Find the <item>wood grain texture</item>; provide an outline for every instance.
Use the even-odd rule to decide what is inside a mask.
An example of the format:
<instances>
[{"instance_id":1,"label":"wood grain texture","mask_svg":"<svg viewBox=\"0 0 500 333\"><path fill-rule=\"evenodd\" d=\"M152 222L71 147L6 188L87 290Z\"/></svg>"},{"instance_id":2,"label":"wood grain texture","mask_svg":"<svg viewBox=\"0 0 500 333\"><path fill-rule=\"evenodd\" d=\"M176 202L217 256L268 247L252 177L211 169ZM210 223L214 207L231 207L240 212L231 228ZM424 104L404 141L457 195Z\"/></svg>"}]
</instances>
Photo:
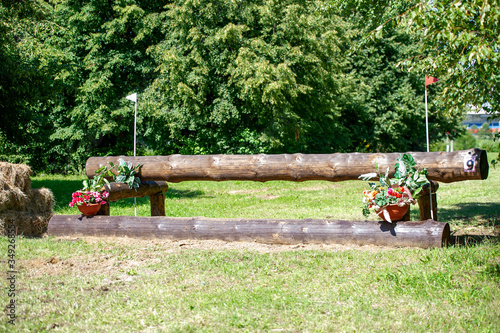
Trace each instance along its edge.
<instances>
[{"instance_id":1,"label":"wood grain texture","mask_svg":"<svg viewBox=\"0 0 500 333\"><path fill-rule=\"evenodd\" d=\"M425 184L420 192L420 196L418 200L419 209L420 213L420 219L423 220L431 219L436 220L438 219L437 212L437 191L439 187L438 183L434 181L430 181L430 183ZM432 216L431 213L431 205L430 201L432 196Z\"/></svg>"},{"instance_id":2,"label":"wood grain texture","mask_svg":"<svg viewBox=\"0 0 500 333\"><path fill-rule=\"evenodd\" d=\"M168 190L168 186L167 182L163 181L141 181L140 186L136 189L132 189L125 183L120 183L112 182L104 186L106 191L110 192L109 193L108 201L113 202L123 199L129 198L149 196L157 194L166 192Z\"/></svg>"},{"instance_id":3,"label":"wood grain texture","mask_svg":"<svg viewBox=\"0 0 500 333\"><path fill-rule=\"evenodd\" d=\"M157 193L159 194L154 194L149 196L150 200L151 216L165 216L165 194L161 193Z\"/></svg>"},{"instance_id":4,"label":"wood grain texture","mask_svg":"<svg viewBox=\"0 0 500 333\"><path fill-rule=\"evenodd\" d=\"M390 246L397 247L410 247L433 248L445 246L449 242L450 230L448 223L432 221L407 221L394 223L369 221L317 220L313 219L297 220L271 219L219 219L200 217L185 218L167 217L94 216L88 217L73 215L55 215L50 220L48 226L48 234L54 236L70 236L74 235L93 236L117 236L155 238L165 238L173 240L187 239L206 240L241 241L278 244L319 243Z\"/></svg>"},{"instance_id":5,"label":"wood grain texture","mask_svg":"<svg viewBox=\"0 0 500 333\"><path fill-rule=\"evenodd\" d=\"M337 153L335 154L286 154L268 155L264 154L254 155L181 155L126 157L122 156L92 157L87 160L86 171L88 177L92 178L99 167L109 165L108 162L119 163L118 159L122 158L134 165L143 164L138 175L142 180L161 180L175 183L185 181L207 180L212 181L243 180L264 182L274 180L302 181L313 180L337 181L356 180L362 174L374 172L377 163L382 173L389 167L394 173L394 165L400 153ZM450 152L411 152L416 162L418 168L425 168L429 171L428 179L447 183L466 180L486 179L488 175L488 165L486 152L480 148L460 151ZM473 167L469 169L466 164L470 160L474 161Z\"/></svg>"}]
</instances>

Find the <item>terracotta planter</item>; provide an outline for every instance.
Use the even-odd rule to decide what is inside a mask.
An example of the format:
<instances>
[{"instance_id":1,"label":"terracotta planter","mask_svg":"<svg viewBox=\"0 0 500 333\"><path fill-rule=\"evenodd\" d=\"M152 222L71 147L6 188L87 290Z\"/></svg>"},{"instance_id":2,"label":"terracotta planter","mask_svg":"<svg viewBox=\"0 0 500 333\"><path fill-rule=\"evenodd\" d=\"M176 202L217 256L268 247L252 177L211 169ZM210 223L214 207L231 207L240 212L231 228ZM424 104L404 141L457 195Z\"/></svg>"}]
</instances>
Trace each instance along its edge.
<instances>
[{"instance_id":1,"label":"terracotta planter","mask_svg":"<svg viewBox=\"0 0 500 333\"><path fill-rule=\"evenodd\" d=\"M390 218L392 222L401 220L403 217L407 212L409 208L409 205L401 206L403 207L396 205L398 204L391 204L386 207L387 212L388 211ZM376 211L377 215L385 221L390 222L385 217L382 210L378 210L379 211Z\"/></svg>"},{"instance_id":2,"label":"terracotta planter","mask_svg":"<svg viewBox=\"0 0 500 333\"><path fill-rule=\"evenodd\" d=\"M96 215L99 210L101 206L101 204L100 204L96 203L98 204L79 205L77 205L77 206L81 213L85 216L91 216Z\"/></svg>"}]
</instances>

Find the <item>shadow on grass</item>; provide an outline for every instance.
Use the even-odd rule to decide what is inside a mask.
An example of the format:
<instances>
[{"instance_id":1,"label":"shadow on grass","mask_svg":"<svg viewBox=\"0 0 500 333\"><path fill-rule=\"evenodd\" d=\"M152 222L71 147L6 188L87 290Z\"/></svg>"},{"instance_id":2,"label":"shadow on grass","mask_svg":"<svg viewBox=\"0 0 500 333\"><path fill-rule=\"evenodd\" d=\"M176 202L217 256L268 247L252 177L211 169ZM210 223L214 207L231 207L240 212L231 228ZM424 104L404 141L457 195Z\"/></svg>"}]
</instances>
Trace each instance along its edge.
<instances>
[{"instance_id":1,"label":"shadow on grass","mask_svg":"<svg viewBox=\"0 0 500 333\"><path fill-rule=\"evenodd\" d=\"M467 235L458 235L460 236L452 235L450 237L450 245L465 246L471 246L478 245L482 244L486 242L491 242L499 244L500 242L500 236L496 235L471 235L465 234Z\"/></svg>"},{"instance_id":2,"label":"shadow on grass","mask_svg":"<svg viewBox=\"0 0 500 333\"><path fill-rule=\"evenodd\" d=\"M171 199L190 198L194 198L198 197L205 196L204 192L200 190L180 190L169 188L169 190L165 193L166 197L167 198Z\"/></svg>"},{"instance_id":3,"label":"shadow on grass","mask_svg":"<svg viewBox=\"0 0 500 333\"><path fill-rule=\"evenodd\" d=\"M55 203L56 207L65 207L71 200L71 194L76 191L82 188L82 181L86 179L83 175L81 180L69 180L65 179L57 180L32 180L32 188L41 188L43 187L48 188L54 193ZM196 198L205 195L204 191L196 190L180 190L169 188L166 194L166 198L174 199L187 198ZM116 205L125 207L130 205L129 201L134 199L126 199L113 203ZM138 200L142 199L147 200L144 198L138 198Z\"/></svg>"},{"instance_id":4,"label":"shadow on grass","mask_svg":"<svg viewBox=\"0 0 500 333\"><path fill-rule=\"evenodd\" d=\"M482 244L488 242L500 243L500 203L466 203L454 205L450 208L438 208L438 221L449 222L453 227L455 224L457 230L450 235L450 241L451 245L466 246L470 246ZM480 227L492 227L497 232L492 232L482 231ZM476 232L475 230L470 231L467 227L478 228ZM463 228L465 230L459 230Z\"/></svg>"},{"instance_id":5,"label":"shadow on grass","mask_svg":"<svg viewBox=\"0 0 500 333\"><path fill-rule=\"evenodd\" d=\"M471 226L477 225L486 226L500 226L500 203L463 203L465 204L456 205L451 208L438 208L438 221L445 221L462 220L464 224L469 222Z\"/></svg>"}]
</instances>

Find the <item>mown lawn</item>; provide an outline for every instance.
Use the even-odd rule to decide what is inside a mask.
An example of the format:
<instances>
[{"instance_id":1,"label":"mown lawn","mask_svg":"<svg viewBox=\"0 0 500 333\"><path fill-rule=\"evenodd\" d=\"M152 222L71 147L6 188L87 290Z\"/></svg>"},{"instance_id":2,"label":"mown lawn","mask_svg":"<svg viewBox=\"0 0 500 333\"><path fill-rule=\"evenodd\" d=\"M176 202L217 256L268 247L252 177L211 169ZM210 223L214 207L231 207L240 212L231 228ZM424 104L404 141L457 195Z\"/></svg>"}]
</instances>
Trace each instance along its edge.
<instances>
[{"instance_id":1,"label":"mown lawn","mask_svg":"<svg viewBox=\"0 0 500 333\"><path fill-rule=\"evenodd\" d=\"M113 332L133 331L154 332L230 332L335 332L339 331L408 332L496 332L500 331L500 170L491 169L488 180L441 184L438 193L438 220L450 223L455 245L442 249L391 248L326 245L273 245L211 241L77 237L16 238L16 266L19 271L16 282L16 331ZM364 182L316 182L293 183L281 182L256 183L246 182L188 182L170 185L166 204L167 214L173 216L363 219L359 205ZM71 192L79 188L83 177L39 176L33 179L33 188L44 186L52 189L56 197L56 214L77 214L77 210L67 207ZM112 215L134 215L133 199L112 205ZM138 200L138 214L149 215L148 198ZM0 238L2 265L6 265L7 238ZM12 330L3 314L0 331ZM2 305L8 303L7 293L1 292ZM413 220L419 217L415 207L412 211Z\"/></svg>"}]
</instances>

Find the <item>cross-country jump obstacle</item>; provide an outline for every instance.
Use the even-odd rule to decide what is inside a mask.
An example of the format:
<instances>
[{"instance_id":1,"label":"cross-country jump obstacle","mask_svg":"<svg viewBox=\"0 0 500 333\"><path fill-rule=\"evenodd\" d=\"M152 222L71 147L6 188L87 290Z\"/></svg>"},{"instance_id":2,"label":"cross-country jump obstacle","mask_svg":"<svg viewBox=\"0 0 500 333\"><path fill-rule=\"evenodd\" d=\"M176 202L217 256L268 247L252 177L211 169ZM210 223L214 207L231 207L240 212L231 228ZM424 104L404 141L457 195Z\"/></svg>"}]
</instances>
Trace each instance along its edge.
<instances>
[{"instance_id":1,"label":"cross-country jump obstacle","mask_svg":"<svg viewBox=\"0 0 500 333\"><path fill-rule=\"evenodd\" d=\"M320 180L334 182L358 179L359 175L373 172L376 163L381 171L393 166L400 153L381 153L242 155L183 155L131 157L115 156L89 158L86 164L86 174L90 179L101 166L108 166L110 161L117 165L119 159L123 158L135 165L142 164L138 175L143 182L137 191L131 190L124 184L111 183L107 189L110 193L109 201L113 202L124 198L150 196L152 217L110 216L109 206L104 206L98 216L88 217L77 215L53 215L48 226L48 233L55 236L72 235L144 237L153 237L173 239L193 239L204 240L213 239L229 241L253 241L274 244L323 243L388 246L401 247L405 246L429 248L446 246L450 237L449 223L437 222L437 202L435 193L439 182L447 183L469 180L485 180L488 176L488 164L486 152L480 148L451 152L410 152L418 169L427 168L430 183L425 186L419 199L420 221L410 221L409 213L400 221L391 223L374 221L347 221L331 219L305 219L301 220L279 219L225 219L198 217L185 218L165 217L165 193L168 188L167 182L176 183L186 181L224 181L239 180L264 182L278 180L295 181ZM432 215L431 210L429 194L432 196Z\"/></svg>"}]
</instances>

